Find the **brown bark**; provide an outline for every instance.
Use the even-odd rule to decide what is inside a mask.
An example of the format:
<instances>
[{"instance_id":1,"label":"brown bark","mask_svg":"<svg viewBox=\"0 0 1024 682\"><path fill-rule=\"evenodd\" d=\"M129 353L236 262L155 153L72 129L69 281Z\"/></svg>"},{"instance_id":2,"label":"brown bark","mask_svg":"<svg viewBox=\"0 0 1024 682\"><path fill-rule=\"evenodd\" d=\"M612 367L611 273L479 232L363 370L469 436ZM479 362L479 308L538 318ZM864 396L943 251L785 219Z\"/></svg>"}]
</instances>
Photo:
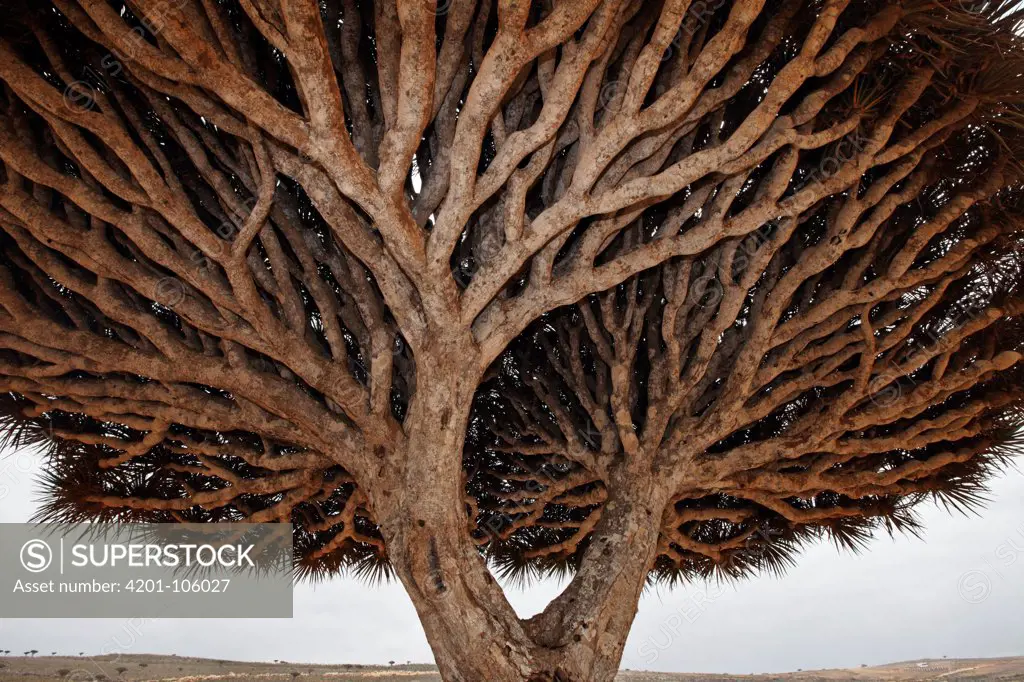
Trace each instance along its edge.
<instances>
[{"instance_id":1,"label":"brown bark","mask_svg":"<svg viewBox=\"0 0 1024 682\"><path fill-rule=\"evenodd\" d=\"M629 631L636 615L639 599L657 554L659 535L656 522L665 511L670 496L667 487L655 483L649 471L621 479L622 493L612 494L584 552L581 568L567 588L542 612L526 623L535 640L548 652L553 652L551 668L567 680L591 680L609 682L615 678Z\"/></svg>"},{"instance_id":2,"label":"brown bark","mask_svg":"<svg viewBox=\"0 0 1024 682\"><path fill-rule=\"evenodd\" d=\"M407 441L402 449L391 454L389 469L380 473L388 482L372 500L393 565L414 604L445 682L494 681L498 682L583 681L603 682L613 680L658 544L658 523L671 496L668 487L656 484L652 472L640 465L618 475L611 483L615 490L585 552L581 569L564 593L540 615L522 622L509 604L468 534L460 455L478 377L464 371L475 354L473 346L440 337L423 354L417 379L421 387L406 422ZM415 454L430 451L429 458Z\"/></svg>"},{"instance_id":3,"label":"brown bark","mask_svg":"<svg viewBox=\"0 0 1024 682\"><path fill-rule=\"evenodd\" d=\"M389 558L416 608L444 679L462 682L485 679L511 682L528 679L532 656L524 630L468 535L464 498L461 454L476 378L464 370L474 351L466 344L439 338L426 350L418 364L417 381L419 388L406 422L407 439L400 449L392 453L380 474L388 482L372 500L389 550Z\"/></svg>"},{"instance_id":4,"label":"brown bark","mask_svg":"<svg viewBox=\"0 0 1024 682\"><path fill-rule=\"evenodd\" d=\"M525 622L519 620L466 534L454 532L466 522L463 514L448 514L448 524L436 514L421 527L416 522L401 522L396 533L384 531L389 546L402 548L390 556L414 603L444 680L460 682L474 680L518 681L610 682L616 675L628 633L636 613L639 597L656 554L658 534L649 519L663 508L668 496L662 493L660 505L652 499L638 503L621 502L621 511L613 509L595 530L581 570L566 591L541 614ZM414 516L429 516L423 505L413 505Z\"/></svg>"}]
</instances>

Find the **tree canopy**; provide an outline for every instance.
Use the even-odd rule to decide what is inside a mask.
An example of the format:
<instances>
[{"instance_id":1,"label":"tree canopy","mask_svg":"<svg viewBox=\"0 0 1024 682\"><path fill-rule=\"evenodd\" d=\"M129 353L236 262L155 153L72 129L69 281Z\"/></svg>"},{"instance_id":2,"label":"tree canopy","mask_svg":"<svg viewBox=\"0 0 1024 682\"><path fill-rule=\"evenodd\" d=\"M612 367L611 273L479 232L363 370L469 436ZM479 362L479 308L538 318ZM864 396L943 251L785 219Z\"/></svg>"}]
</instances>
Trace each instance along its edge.
<instances>
[{"instance_id":1,"label":"tree canopy","mask_svg":"<svg viewBox=\"0 0 1024 682\"><path fill-rule=\"evenodd\" d=\"M409 588L437 652L444 637L470 637L430 622L440 594L473 594L490 614L508 607L475 572L474 555L511 578L576 574L568 590L532 622L497 616L516 662L518 648L569 651L573 634L598 651L591 623L622 637L608 656L616 665L642 583L783 570L806 541L824 538L856 550L876 531L917 531L913 507L928 498L968 509L982 501L985 480L1018 448L1021 413L1022 57L1015 0L639 0L376 2L357 0L5 1L0 44L0 380L8 445L46 444L46 520L292 522L299 572L321 578L345 569L377 578L395 572ZM604 679L598 668L565 664L553 679Z\"/></svg>"}]
</instances>

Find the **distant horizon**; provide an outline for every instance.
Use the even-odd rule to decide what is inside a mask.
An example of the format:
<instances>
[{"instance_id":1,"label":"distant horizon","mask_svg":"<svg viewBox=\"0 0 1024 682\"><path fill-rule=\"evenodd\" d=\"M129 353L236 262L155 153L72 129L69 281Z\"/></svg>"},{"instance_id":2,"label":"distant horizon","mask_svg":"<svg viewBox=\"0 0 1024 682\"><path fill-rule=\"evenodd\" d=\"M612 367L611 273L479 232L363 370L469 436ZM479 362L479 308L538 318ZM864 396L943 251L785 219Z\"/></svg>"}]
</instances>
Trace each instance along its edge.
<instances>
[{"instance_id":1,"label":"distant horizon","mask_svg":"<svg viewBox=\"0 0 1024 682\"><path fill-rule=\"evenodd\" d=\"M362 663L341 661L324 663L294 659L275 659L271 660L224 658L215 658L168 653L155 652L92 654L53 654L40 652L37 656L13 655L0 655L0 658L18 658L97 659L110 657L115 659L158 658L176 658L218 663L223 662L227 663L306 666L323 667L353 666L363 668L399 668L428 667L436 669L434 662L396 661L392 664L388 662ZM1024 659L1024 653L1007 655L987 656L947 657L937 658L932 657L903 659L866 666L870 668L887 668L905 666L921 663L942 663L996 661ZM785 671L771 672L737 673L732 674L763 675L850 670L858 669L852 665L844 667L800 668ZM662 671L622 667L622 672L666 673ZM701 671L667 671L668 674L709 674L722 675L731 673L705 673Z\"/></svg>"},{"instance_id":2,"label":"distant horizon","mask_svg":"<svg viewBox=\"0 0 1024 682\"><path fill-rule=\"evenodd\" d=\"M322 663L313 661L286 659L217 658L151 651L147 651L121 654L120 653L92 654L85 652L81 654L44 653L40 651L34 658L91 658L114 657L172 657L214 661L225 661L243 663L289 663L319 666L354 665L374 667L390 667L389 662L361 663L343 661ZM936 658L930 657L895 660L885 663L876 664L870 667L881 667L926 661L993 660L1024 658L1024 648L1021 654L1016 654L985 656L949 657ZM429 666L436 667L432 661L395 661L394 666ZM29 658L24 653L15 655L13 652L9 655L0 654L1 658ZM660 672L658 671L648 671L638 668L622 668L622 670L633 670L645 672ZM815 668L802 671L843 669L847 668ZM686 673L691 671L669 671Z\"/></svg>"}]
</instances>

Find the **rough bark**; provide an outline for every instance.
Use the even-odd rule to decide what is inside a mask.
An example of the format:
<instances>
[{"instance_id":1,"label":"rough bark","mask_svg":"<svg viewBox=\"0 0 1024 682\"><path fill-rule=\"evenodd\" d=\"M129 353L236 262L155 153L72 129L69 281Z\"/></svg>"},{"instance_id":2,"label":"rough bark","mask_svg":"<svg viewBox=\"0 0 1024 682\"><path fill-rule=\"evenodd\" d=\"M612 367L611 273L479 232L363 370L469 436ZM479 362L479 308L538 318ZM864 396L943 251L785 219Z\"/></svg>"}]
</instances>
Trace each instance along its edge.
<instances>
[{"instance_id":1,"label":"rough bark","mask_svg":"<svg viewBox=\"0 0 1024 682\"><path fill-rule=\"evenodd\" d=\"M380 472L389 481L373 499L392 563L415 606L444 679L462 681L489 679L513 682L529 678L532 665L532 647L514 611L490 573L468 533L461 455L476 379L454 360L472 359L473 352L467 345L438 341L426 354L417 378L420 387L406 420L408 438L393 461L396 470Z\"/></svg>"},{"instance_id":2,"label":"rough bark","mask_svg":"<svg viewBox=\"0 0 1024 682\"><path fill-rule=\"evenodd\" d=\"M659 534L656 521L665 511L670 497L667 487L656 485L649 471L638 473L622 487L630 493L611 496L584 552L580 569L570 585L542 612L526 623L534 639L553 654L551 667L566 680L587 680L612 681L616 675L628 634L636 614L640 595L657 555Z\"/></svg>"},{"instance_id":3,"label":"rough bark","mask_svg":"<svg viewBox=\"0 0 1024 682\"><path fill-rule=\"evenodd\" d=\"M406 420L406 450L395 459L398 469L380 473L389 482L371 499L388 548L389 558L415 606L445 681L609 681L614 679L641 592L657 554L659 519L665 513L671 494L667 486L657 485L651 467L637 464L610 483L618 493L610 499L585 551L579 572L566 591L539 615L523 623L509 604L468 532L461 457L472 400L480 378L464 371L474 352L471 346L439 339L424 355L418 380L422 383ZM414 455L428 450L430 457Z\"/></svg>"}]
</instances>

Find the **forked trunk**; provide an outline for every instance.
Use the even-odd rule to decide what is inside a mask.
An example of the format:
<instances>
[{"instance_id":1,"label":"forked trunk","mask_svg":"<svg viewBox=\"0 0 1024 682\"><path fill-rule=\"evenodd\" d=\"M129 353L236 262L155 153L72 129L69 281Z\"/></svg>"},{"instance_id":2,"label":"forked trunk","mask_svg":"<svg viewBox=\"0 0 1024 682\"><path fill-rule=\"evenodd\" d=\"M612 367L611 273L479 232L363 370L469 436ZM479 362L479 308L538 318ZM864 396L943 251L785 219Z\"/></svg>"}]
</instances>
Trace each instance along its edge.
<instances>
[{"instance_id":1,"label":"forked trunk","mask_svg":"<svg viewBox=\"0 0 1024 682\"><path fill-rule=\"evenodd\" d=\"M463 530L461 535L446 530L436 531L432 525L405 527L400 538L388 537L398 549L391 558L415 605L444 682L611 682L615 677L654 551L657 532L634 524L636 509L624 512L619 521L637 532L591 543L582 569L563 593L543 613L527 621L520 621Z\"/></svg>"},{"instance_id":2,"label":"forked trunk","mask_svg":"<svg viewBox=\"0 0 1024 682\"><path fill-rule=\"evenodd\" d=\"M382 476L401 476L389 492L373 501L389 548L389 557L414 604L445 682L608 682L615 676L644 581L656 552L658 522L668 495L653 484L653 476L636 472L631 475L629 500L611 495L576 578L545 612L525 622L518 617L488 570L470 535L464 497L461 456L475 377L461 377L458 368L438 363L420 370L417 399L406 422L409 452L431 451L432 457L399 457L401 472L383 472Z\"/></svg>"},{"instance_id":3,"label":"forked trunk","mask_svg":"<svg viewBox=\"0 0 1024 682\"><path fill-rule=\"evenodd\" d=\"M655 484L648 472L634 472L624 481L617 481L624 486L621 493L613 491L605 505L602 518L594 529L579 570L565 590L540 614L526 622L527 628L536 644L555 654L555 670L561 671L564 679L585 682L610 682L616 675L628 635L637 611L639 599L657 552L658 530L669 496L665 489Z\"/></svg>"}]
</instances>

